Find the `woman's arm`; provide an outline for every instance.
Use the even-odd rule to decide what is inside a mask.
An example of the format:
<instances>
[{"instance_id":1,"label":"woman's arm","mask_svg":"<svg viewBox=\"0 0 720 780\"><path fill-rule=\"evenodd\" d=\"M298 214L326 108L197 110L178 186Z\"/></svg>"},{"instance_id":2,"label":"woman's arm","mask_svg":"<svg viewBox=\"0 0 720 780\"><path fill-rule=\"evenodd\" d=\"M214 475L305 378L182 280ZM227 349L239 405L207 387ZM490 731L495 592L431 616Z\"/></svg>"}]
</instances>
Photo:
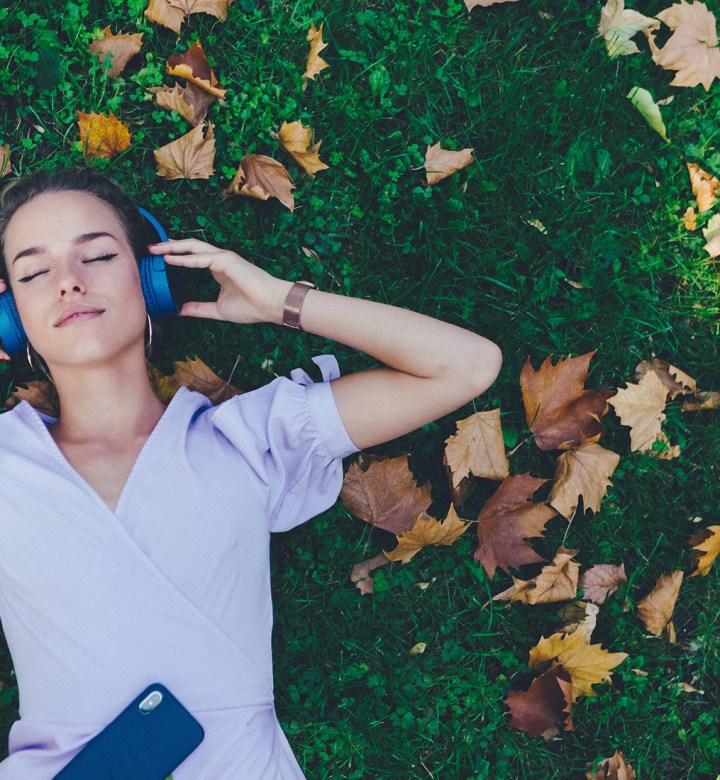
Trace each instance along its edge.
<instances>
[{"instance_id":1,"label":"woman's arm","mask_svg":"<svg viewBox=\"0 0 720 780\"><path fill-rule=\"evenodd\" d=\"M458 408L486 390L496 378L501 366L501 352L494 343L469 331L405 309L310 289L305 298L300 317L303 330L331 339L371 355L387 367L347 375L333 381L332 388L340 415L351 439L361 449L398 437ZM194 239L172 241L152 246L151 251L165 255L168 263L192 267L208 267L222 287L215 302L189 302L182 307L181 315L227 320L240 323L261 322L281 323L285 299L293 283L273 277L234 253L216 248Z\"/></svg>"}]
</instances>

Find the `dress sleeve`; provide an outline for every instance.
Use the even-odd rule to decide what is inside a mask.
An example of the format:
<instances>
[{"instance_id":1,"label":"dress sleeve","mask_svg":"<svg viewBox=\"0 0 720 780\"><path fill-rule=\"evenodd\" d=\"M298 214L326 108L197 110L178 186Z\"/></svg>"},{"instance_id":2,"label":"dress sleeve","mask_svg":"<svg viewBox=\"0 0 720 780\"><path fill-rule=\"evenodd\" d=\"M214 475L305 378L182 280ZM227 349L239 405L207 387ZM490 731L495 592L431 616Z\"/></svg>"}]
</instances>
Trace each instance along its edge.
<instances>
[{"instance_id":1,"label":"dress sleeve","mask_svg":"<svg viewBox=\"0 0 720 780\"><path fill-rule=\"evenodd\" d=\"M312 359L322 371L323 382L314 383L304 371L295 368L290 379L280 377L263 387L231 399L213 410L213 425L237 449L253 471L260 490L267 499L270 531L283 531L291 529L330 507L337 499L343 480L342 459L358 450L350 438L341 420L329 382L340 375L335 356L322 355Z\"/></svg>"}]
</instances>

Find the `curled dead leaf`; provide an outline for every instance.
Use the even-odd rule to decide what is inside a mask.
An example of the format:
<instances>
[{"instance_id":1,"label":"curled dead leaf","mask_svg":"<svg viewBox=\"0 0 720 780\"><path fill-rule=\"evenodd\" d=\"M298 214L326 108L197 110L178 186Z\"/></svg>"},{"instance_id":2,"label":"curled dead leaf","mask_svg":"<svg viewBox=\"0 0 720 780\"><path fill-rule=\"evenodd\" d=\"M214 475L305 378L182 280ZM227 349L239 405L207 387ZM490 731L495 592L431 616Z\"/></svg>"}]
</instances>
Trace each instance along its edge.
<instances>
[{"instance_id":1,"label":"curled dead leaf","mask_svg":"<svg viewBox=\"0 0 720 780\"><path fill-rule=\"evenodd\" d=\"M464 0L466 7L469 13L474 7L487 7L491 6L495 4L509 2L515 2L518 0Z\"/></svg>"},{"instance_id":2,"label":"curled dead leaf","mask_svg":"<svg viewBox=\"0 0 720 780\"><path fill-rule=\"evenodd\" d=\"M107 67L108 76L114 79L118 77L132 57L140 51L142 43L142 33L133 34L113 33L108 25L102 32L102 38L95 39L90 43L89 52L98 56L99 63Z\"/></svg>"},{"instance_id":3,"label":"curled dead leaf","mask_svg":"<svg viewBox=\"0 0 720 780\"><path fill-rule=\"evenodd\" d=\"M303 74L305 79L315 79L316 75L325 68L330 65L319 56L319 53L329 45L322 40L323 23L322 22L318 30L312 23L307 35L307 39L310 43L310 50L307 60L305 73Z\"/></svg>"},{"instance_id":4,"label":"curled dead leaf","mask_svg":"<svg viewBox=\"0 0 720 780\"><path fill-rule=\"evenodd\" d=\"M571 560L578 550L569 550L561 546L550 564L543 567L539 575L531 580L525 581L514 578L512 587L494 596L493 600L505 600L516 601L526 604L539 604L570 600L576 596L579 570L579 564Z\"/></svg>"},{"instance_id":5,"label":"curled dead leaf","mask_svg":"<svg viewBox=\"0 0 720 780\"><path fill-rule=\"evenodd\" d=\"M527 691L510 691L504 702L510 711L511 718L510 725L536 737L541 736L548 739L558 735L560 728L572 730L572 722L570 714L571 704L571 686L569 674L560 666L555 666L533 680Z\"/></svg>"},{"instance_id":6,"label":"curled dead leaf","mask_svg":"<svg viewBox=\"0 0 720 780\"><path fill-rule=\"evenodd\" d=\"M661 431L661 425L666 416L663 411L666 404L667 390L656 372L652 371L644 375L637 384L627 383L627 388L618 390L616 395L608 400L624 425L630 427L631 451L646 451L652 448Z\"/></svg>"},{"instance_id":7,"label":"curled dead leaf","mask_svg":"<svg viewBox=\"0 0 720 780\"><path fill-rule=\"evenodd\" d=\"M314 131L308 127L304 127L300 121L289 123L284 121L279 132L279 139L282 146L305 171L311 175L329 167L319 159L319 149L322 141L314 142Z\"/></svg>"},{"instance_id":8,"label":"curled dead leaf","mask_svg":"<svg viewBox=\"0 0 720 780\"><path fill-rule=\"evenodd\" d=\"M697 390L696 381L687 374L674 366L663 360L657 358L650 361L642 361L638 363L635 369L635 380L638 381L649 372L654 372L663 384L667 390L667 397L671 400L682 394L694 394Z\"/></svg>"},{"instance_id":9,"label":"curled dead leaf","mask_svg":"<svg viewBox=\"0 0 720 780\"><path fill-rule=\"evenodd\" d=\"M583 590L583 598L598 604L604 603L607 597L617 591L621 585L627 583L627 578L623 564L618 565L604 564L598 564L585 571L580 579L580 586Z\"/></svg>"},{"instance_id":10,"label":"curled dead leaf","mask_svg":"<svg viewBox=\"0 0 720 780\"><path fill-rule=\"evenodd\" d=\"M681 584L684 576L682 571L676 571L670 574L659 577L653 590L637 604L638 615L646 630L655 635L659 636L671 620Z\"/></svg>"},{"instance_id":11,"label":"curled dead leaf","mask_svg":"<svg viewBox=\"0 0 720 780\"><path fill-rule=\"evenodd\" d=\"M711 525L691 537L688 543L692 549L693 557L692 572L690 576L704 576L708 574L710 569L720 553L720 525Z\"/></svg>"},{"instance_id":12,"label":"curled dead leaf","mask_svg":"<svg viewBox=\"0 0 720 780\"><path fill-rule=\"evenodd\" d=\"M170 56L167 61L166 72L170 75L185 79L216 98L222 101L227 90L221 87L211 67L200 42L196 40L186 51L179 55Z\"/></svg>"},{"instance_id":13,"label":"curled dead leaf","mask_svg":"<svg viewBox=\"0 0 720 780\"><path fill-rule=\"evenodd\" d=\"M702 248L713 258L720 256L720 214L714 214L702 231L707 243Z\"/></svg>"},{"instance_id":14,"label":"curled dead leaf","mask_svg":"<svg viewBox=\"0 0 720 780\"><path fill-rule=\"evenodd\" d=\"M660 24L657 19L644 16L636 11L624 8L624 0L609 0L601 10L600 20L598 30L599 34L605 41L608 53L612 59L621 55L627 55L639 52L638 47L631 39L641 31L659 28Z\"/></svg>"},{"instance_id":15,"label":"curled dead leaf","mask_svg":"<svg viewBox=\"0 0 720 780\"><path fill-rule=\"evenodd\" d=\"M424 164L427 173L426 181L429 186L433 185L470 165L474 160L472 147L457 151L443 150L439 141L435 145L427 147Z\"/></svg>"},{"instance_id":16,"label":"curled dead leaf","mask_svg":"<svg viewBox=\"0 0 720 780\"><path fill-rule=\"evenodd\" d=\"M200 88L192 82L188 82L184 88L176 82L172 90L166 86L150 88L150 92L155 95L155 103L160 107L170 111L175 110L187 121L194 126L202 123L206 116L208 108L216 99L213 95Z\"/></svg>"},{"instance_id":17,"label":"curled dead leaf","mask_svg":"<svg viewBox=\"0 0 720 780\"><path fill-rule=\"evenodd\" d=\"M697 215L692 207L688 207L686 211L683 216L683 222L684 226L688 231L692 231L696 230L697 226Z\"/></svg>"},{"instance_id":18,"label":"curled dead leaf","mask_svg":"<svg viewBox=\"0 0 720 780\"><path fill-rule=\"evenodd\" d=\"M554 482L547 502L569 520L576 511L580 497L582 496L584 509L597 512L603 498L612 484L610 479L620 460L620 456L594 443L589 443L563 453L556 459Z\"/></svg>"},{"instance_id":19,"label":"curled dead leaf","mask_svg":"<svg viewBox=\"0 0 720 780\"><path fill-rule=\"evenodd\" d=\"M468 528L469 524L460 518L451 504L447 517L441 522L425 513L421 513L411 529L397 536L398 546L391 551L384 551L386 557L392 561L400 561L407 564L424 546L448 546L454 543Z\"/></svg>"},{"instance_id":20,"label":"curled dead leaf","mask_svg":"<svg viewBox=\"0 0 720 780\"><path fill-rule=\"evenodd\" d=\"M196 13L206 13L214 16L222 21L226 19L227 10L232 0L149 0L148 6L144 13L151 22L167 27L179 35L186 16Z\"/></svg>"},{"instance_id":21,"label":"curled dead leaf","mask_svg":"<svg viewBox=\"0 0 720 780\"><path fill-rule=\"evenodd\" d=\"M471 474L477 477L501 480L509 475L509 463L506 455L502 431L500 408L484 412L479 412L457 422L457 433L446 440L445 456L452 475L453 486L457 488L465 477Z\"/></svg>"},{"instance_id":22,"label":"curled dead leaf","mask_svg":"<svg viewBox=\"0 0 720 780\"><path fill-rule=\"evenodd\" d=\"M602 761L599 766L597 772L591 773L590 771L586 772L586 776L587 780L634 780L637 776L634 770L626 761L621 751L616 751L614 755Z\"/></svg>"},{"instance_id":23,"label":"curled dead leaf","mask_svg":"<svg viewBox=\"0 0 720 780\"><path fill-rule=\"evenodd\" d=\"M157 175L170 180L183 178L190 179L208 179L214 172L215 143L212 124L207 124L207 134L204 134L205 125L199 125L191 131L172 142L154 151L157 167Z\"/></svg>"},{"instance_id":24,"label":"curled dead leaf","mask_svg":"<svg viewBox=\"0 0 720 780\"><path fill-rule=\"evenodd\" d=\"M686 164L689 174L692 189L696 199L699 213L710 210L717 201L718 191L720 187L720 181L713 175L701 169L697 164L688 162Z\"/></svg>"},{"instance_id":25,"label":"curled dead leaf","mask_svg":"<svg viewBox=\"0 0 720 780\"><path fill-rule=\"evenodd\" d=\"M351 581L355 583L362 595L374 594L374 580L371 575L374 570L390 563L385 554L382 552L372 558L357 564L353 568L351 572Z\"/></svg>"},{"instance_id":26,"label":"curled dead leaf","mask_svg":"<svg viewBox=\"0 0 720 780\"><path fill-rule=\"evenodd\" d=\"M127 125L119 120L111 111L108 116L100 113L85 113L78 111L79 136L83 154L88 160L97 158L112 159L130 147L131 135Z\"/></svg>"},{"instance_id":27,"label":"curled dead leaf","mask_svg":"<svg viewBox=\"0 0 720 780\"><path fill-rule=\"evenodd\" d=\"M11 169L11 162L9 145L5 144L0 146L0 178L1 178L9 174Z\"/></svg>"},{"instance_id":28,"label":"curled dead leaf","mask_svg":"<svg viewBox=\"0 0 720 780\"><path fill-rule=\"evenodd\" d=\"M268 156L251 154L244 157L240 162L236 173L231 183L223 192L223 196L240 195L265 200L276 197L290 212L294 210L294 198L292 191L295 187L291 180L287 169L279 162Z\"/></svg>"},{"instance_id":29,"label":"curled dead leaf","mask_svg":"<svg viewBox=\"0 0 720 780\"><path fill-rule=\"evenodd\" d=\"M24 400L38 411L51 417L58 418L60 409L59 400L55 386L48 380L34 380L15 387L6 401L7 408L12 408Z\"/></svg>"}]
</instances>

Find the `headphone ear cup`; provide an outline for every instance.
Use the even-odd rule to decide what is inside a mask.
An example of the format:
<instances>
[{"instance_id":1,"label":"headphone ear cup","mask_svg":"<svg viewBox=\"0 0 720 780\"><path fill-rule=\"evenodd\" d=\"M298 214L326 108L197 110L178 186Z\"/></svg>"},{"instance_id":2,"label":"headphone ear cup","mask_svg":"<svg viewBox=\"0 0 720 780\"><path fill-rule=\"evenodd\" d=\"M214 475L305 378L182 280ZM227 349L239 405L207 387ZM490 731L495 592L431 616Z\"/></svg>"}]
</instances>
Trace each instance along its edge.
<instances>
[{"instance_id":1,"label":"headphone ear cup","mask_svg":"<svg viewBox=\"0 0 720 780\"><path fill-rule=\"evenodd\" d=\"M12 292L8 290L0 295L0 340L5 351L10 355L16 355L25 352L28 341L18 313Z\"/></svg>"},{"instance_id":2,"label":"headphone ear cup","mask_svg":"<svg viewBox=\"0 0 720 780\"><path fill-rule=\"evenodd\" d=\"M139 271L143 294L148 312L152 318L160 318L178 314L179 309L175 301L177 285L176 280L176 269L166 264L163 256L146 255L142 257L139 264Z\"/></svg>"}]
</instances>

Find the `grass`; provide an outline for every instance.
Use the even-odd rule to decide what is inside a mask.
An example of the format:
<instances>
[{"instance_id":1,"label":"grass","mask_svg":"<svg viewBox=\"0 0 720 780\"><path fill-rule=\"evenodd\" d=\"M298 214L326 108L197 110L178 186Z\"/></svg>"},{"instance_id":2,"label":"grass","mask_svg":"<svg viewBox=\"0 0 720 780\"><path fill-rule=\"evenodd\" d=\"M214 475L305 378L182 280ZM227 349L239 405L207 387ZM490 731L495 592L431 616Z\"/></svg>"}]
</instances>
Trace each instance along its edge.
<instances>
[{"instance_id":1,"label":"grass","mask_svg":"<svg viewBox=\"0 0 720 780\"><path fill-rule=\"evenodd\" d=\"M718 275L698 233L685 232L680 217L692 200L684 161L693 160L719 175L720 88L673 89L646 52L611 61L595 34L600 5L571 0L526 0L467 11L455 0L311 2L236 0L224 24L204 15L191 16L179 37L143 21L141 0L26 4L16 1L0 12L0 140L10 144L15 172L79 162L75 110L113 111L132 127L133 147L114 161L92 163L117 178L176 235L193 235L237 249L278 276L310 279L323 288L404 305L475 329L502 344L504 371L477 409L502 405L505 431L519 441L527 435L518 383L519 370L529 354L536 368L547 354L578 355L597 348L588 387L623 387L638 360L661 356L694 376L705 390L718 388ZM688 566L687 538L699 527L717 522L720 417L712 411L683 416L674 405L664 427L684 447L680 459L663 463L629 452L628 430L608 418L604 444L622 454L613 487L598 513L575 518L566 540L583 566L624 560L631 582L601 610L595 642L630 655L596 696L574 706L575 730L547 743L510 728L502 702L509 690L528 685L527 650L560 625L555 608L485 603L509 582L498 574L492 584L472 560L472 540L463 538L451 549L425 550L408 565L379 570L375 597L361 597L348 579L352 565L393 544L391 538L351 518L338 506L315 521L273 541L277 712L310 778L581 778L586 764L622 749L641 777L713 778L718 774L720 574L685 581L675 614L678 644L647 637L631 609L662 573ZM147 102L146 88L163 83L165 58L199 37L229 95L209 112L217 138L216 175L207 181L167 182L156 177L152 150L187 131L186 123ZM196 353L225 376L241 355L239 383L252 388L324 351L336 351L345 372L370 366L369 359L313 337L288 334L268 326L241 327L184 321L167 326L161 365ZM220 196L241 157L254 151L286 161L297 185L297 208ZM383 453L411 452L417 473L433 481L438 506L448 503L440 466L443 442L466 409L380 449ZM85 53L91 34L106 25L146 35L142 49L119 82L110 82ZM314 127L330 170L304 178L279 151L273 134L282 122L300 119ZM477 161L461 174L432 188L422 186L424 150L440 139L447 148L474 147ZM663 109L671 145L652 132L625 97L636 84L674 101ZM329 68L302 90L307 27L323 20ZM526 443L511 459L511 471L552 477L553 457ZM16 693L6 653L0 715L6 730L15 716ZM568 529L556 518L537 549L551 556ZM22 366L10 366L1 376L4 386L29 376ZM650 16L670 4L648 0L633 7ZM465 511L482 503L493 486L480 484ZM199 297L212 291L210 279L194 277ZM677 682L690 682L703 693L682 693ZM419 640L428 643L424 655L407 654Z\"/></svg>"}]
</instances>

